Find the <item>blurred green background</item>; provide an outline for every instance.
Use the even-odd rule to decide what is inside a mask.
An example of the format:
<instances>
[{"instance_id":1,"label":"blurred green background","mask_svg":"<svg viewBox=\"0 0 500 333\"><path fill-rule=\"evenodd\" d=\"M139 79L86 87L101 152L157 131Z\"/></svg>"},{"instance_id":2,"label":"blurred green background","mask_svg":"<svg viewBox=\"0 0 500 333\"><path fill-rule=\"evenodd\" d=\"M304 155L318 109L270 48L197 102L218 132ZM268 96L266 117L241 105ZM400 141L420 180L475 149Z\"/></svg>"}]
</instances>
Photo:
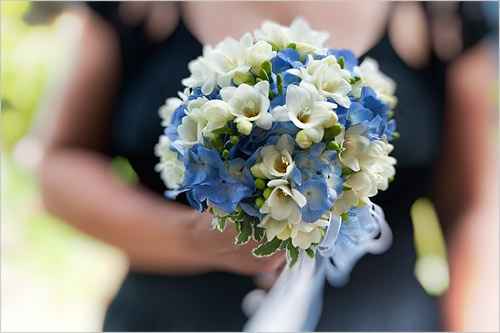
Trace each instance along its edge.
<instances>
[{"instance_id":1,"label":"blurred green background","mask_svg":"<svg viewBox=\"0 0 500 333\"><path fill-rule=\"evenodd\" d=\"M77 40L74 18L69 14L57 15L57 5L52 13L42 12L26 1L1 1L1 102L0 142L1 156L1 262L1 331L89 331L100 330L103 312L115 290L126 268L126 262L122 254L116 250L84 235L46 214L43 209L34 171L42 153L40 125L51 121L44 112L44 105L55 83L51 81L63 75L65 64L70 65L71 48Z\"/></svg>"}]
</instances>

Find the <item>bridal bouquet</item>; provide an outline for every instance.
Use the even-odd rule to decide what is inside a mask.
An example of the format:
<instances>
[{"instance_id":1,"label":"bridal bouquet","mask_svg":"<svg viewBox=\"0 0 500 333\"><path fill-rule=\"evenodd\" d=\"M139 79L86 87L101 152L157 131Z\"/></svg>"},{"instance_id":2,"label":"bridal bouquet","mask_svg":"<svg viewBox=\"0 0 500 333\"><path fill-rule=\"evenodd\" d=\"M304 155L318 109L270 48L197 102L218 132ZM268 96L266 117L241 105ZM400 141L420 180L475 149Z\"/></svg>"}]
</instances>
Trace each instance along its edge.
<instances>
[{"instance_id":1,"label":"bridal bouquet","mask_svg":"<svg viewBox=\"0 0 500 333\"><path fill-rule=\"evenodd\" d=\"M380 208L369 201L380 190L385 190L395 173L395 159L389 155L394 147L389 142L397 136L392 110L396 103L394 82L380 71L375 60L366 58L361 64L350 50L323 47L329 34L312 30L304 20L296 19L289 28L268 21L252 34L248 33L239 39L227 38L214 47L205 46L203 55L189 63L190 76L182 81L186 89L176 98L169 98L159 111L165 131L155 149L160 161L157 168L167 188L166 196L171 199L184 192L191 206L201 211L207 210L214 215L213 226L221 232L230 223L239 231L234 243L243 244L253 239L258 243L252 253L256 256L268 256L278 251L286 251L289 265L293 266L300 257L307 256L313 258L319 254L329 258L331 275L341 277L363 253L373 251L381 238L387 239L387 229Z\"/></svg>"}]
</instances>

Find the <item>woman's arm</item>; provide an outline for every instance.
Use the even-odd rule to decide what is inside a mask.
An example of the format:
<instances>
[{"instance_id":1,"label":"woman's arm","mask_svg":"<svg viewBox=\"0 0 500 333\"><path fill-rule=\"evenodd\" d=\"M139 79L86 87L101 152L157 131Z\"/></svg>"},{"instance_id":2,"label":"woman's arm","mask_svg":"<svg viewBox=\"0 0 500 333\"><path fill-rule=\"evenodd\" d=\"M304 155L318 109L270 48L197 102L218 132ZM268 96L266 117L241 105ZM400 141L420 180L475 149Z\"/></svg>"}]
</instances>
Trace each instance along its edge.
<instances>
[{"instance_id":1,"label":"woman's arm","mask_svg":"<svg viewBox=\"0 0 500 333\"><path fill-rule=\"evenodd\" d=\"M456 221L450 234L449 255L451 270L451 281L450 288L444 300L445 328L455 331L498 331L498 285L499 277L498 236L499 232L498 225L497 139L495 131L497 120L495 110L496 69L494 60L487 45L481 45L469 51L452 66L448 76L448 110L444 125L446 135L443 150L443 162L436 183L442 218L445 222Z\"/></svg>"},{"instance_id":2,"label":"woman's arm","mask_svg":"<svg viewBox=\"0 0 500 333\"><path fill-rule=\"evenodd\" d=\"M72 75L61 96L60 103L54 106L55 117L45 156L40 169L41 184L44 202L49 211L81 230L122 249L128 256L133 267L143 270L172 273L187 273L216 269L251 274L264 271L271 271L283 261L281 256L263 259L252 258L249 248L251 244L236 249L233 244L233 234L212 232L209 226L210 217L206 214L200 214L185 206L173 202L169 203L143 188L122 183L112 172L109 159L103 153L108 142L111 106L119 79L119 56L117 40L110 28L101 20L85 10L80 14L83 24L80 52Z\"/></svg>"}]
</instances>

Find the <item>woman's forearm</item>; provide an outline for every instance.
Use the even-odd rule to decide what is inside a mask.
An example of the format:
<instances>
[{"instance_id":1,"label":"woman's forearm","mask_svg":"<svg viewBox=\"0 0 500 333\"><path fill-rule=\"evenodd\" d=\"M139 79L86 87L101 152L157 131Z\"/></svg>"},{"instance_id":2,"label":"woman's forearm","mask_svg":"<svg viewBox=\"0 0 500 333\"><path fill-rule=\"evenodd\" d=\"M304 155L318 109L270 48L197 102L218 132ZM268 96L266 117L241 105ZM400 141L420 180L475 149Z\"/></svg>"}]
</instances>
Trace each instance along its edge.
<instances>
[{"instance_id":1,"label":"woman's forearm","mask_svg":"<svg viewBox=\"0 0 500 333\"><path fill-rule=\"evenodd\" d=\"M124 251L130 259L131 265L138 269L156 271L183 273L201 269L200 263L195 263L196 257L191 255L188 242L190 230L194 222L200 219L201 215L189 208L177 203L169 203L139 187L127 185L114 175L108 159L101 155L86 150L68 149L61 149L47 153L40 171L41 186L45 205L49 211L77 228L117 247Z\"/></svg>"}]
</instances>

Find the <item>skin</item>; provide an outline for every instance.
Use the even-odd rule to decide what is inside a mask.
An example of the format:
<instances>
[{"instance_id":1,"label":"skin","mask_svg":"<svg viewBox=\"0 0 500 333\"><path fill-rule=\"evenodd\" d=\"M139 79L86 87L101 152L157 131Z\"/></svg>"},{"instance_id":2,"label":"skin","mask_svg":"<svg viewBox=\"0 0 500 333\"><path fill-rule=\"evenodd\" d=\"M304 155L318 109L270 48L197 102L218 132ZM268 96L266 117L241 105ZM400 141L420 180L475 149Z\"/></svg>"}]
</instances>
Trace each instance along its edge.
<instances>
[{"instance_id":1,"label":"skin","mask_svg":"<svg viewBox=\"0 0 500 333\"><path fill-rule=\"evenodd\" d=\"M265 272L275 275L284 262L283 254L258 259L249 254L254 244L237 247L233 246L234 231L221 233L210 230L210 216L198 213L187 207L176 203L167 203L160 197L143 188L122 183L111 171L110 160L102 153L108 144L111 106L120 77L117 38L106 24L88 12L81 10L82 30L81 50L66 88L54 109L56 116L40 171L40 176L44 201L49 211L81 230L123 250L129 258L132 269L173 274L192 274L215 270L254 275ZM446 327L451 330L498 330L498 301L488 295L498 295L498 267L480 244L491 244L497 247L493 252L487 247L488 254L498 253L498 217L496 210L497 195L495 183L496 177L490 131L492 103L490 77L495 73L485 47L481 46L469 51L458 59L448 72L448 107L441 161L437 169L436 188L438 211L444 222L453 224L448 242L451 268L451 287L443 302ZM367 1L362 7L347 3L322 3L323 10L314 9L315 3L305 7L300 3L224 3L185 3L182 10L187 24L200 41L214 43L227 35L227 29L221 30L212 24L214 15L231 18L237 16L234 11L244 10L249 14L239 18L232 32L235 37L258 26L264 17L286 24L299 14L309 19L312 26L329 31L332 36L357 36L349 39L336 39L336 46L350 48L360 54L377 42L386 19L385 15L372 15L387 12L387 5ZM171 31L177 20L177 8L170 7L171 25L161 29L148 22L152 38L162 38L162 32ZM338 16L332 21L325 13ZM331 6L331 10L324 10L325 5ZM140 14L147 18L147 10ZM485 306L485 299L492 303Z\"/></svg>"}]
</instances>

